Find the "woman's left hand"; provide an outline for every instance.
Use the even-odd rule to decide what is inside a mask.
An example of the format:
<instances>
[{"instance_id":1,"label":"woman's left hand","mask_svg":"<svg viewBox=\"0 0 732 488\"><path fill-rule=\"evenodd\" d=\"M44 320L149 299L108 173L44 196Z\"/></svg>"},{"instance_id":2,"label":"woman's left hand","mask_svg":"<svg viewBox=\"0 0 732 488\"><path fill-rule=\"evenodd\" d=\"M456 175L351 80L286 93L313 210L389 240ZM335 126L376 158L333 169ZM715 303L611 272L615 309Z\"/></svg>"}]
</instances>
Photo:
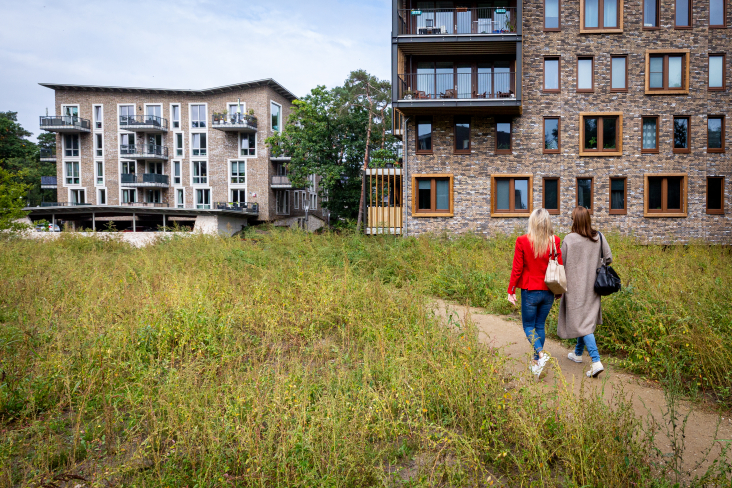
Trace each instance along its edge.
<instances>
[{"instance_id":1,"label":"woman's left hand","mask_svg":"<svg viewBox=\"0 0 732 488\"><path fill-rule=\"evenodd\" d=\"M514 294L508 294L507 298L509 302L511 302L515 307L516 305L516 295Z\"/></svg>"}]
</instances>

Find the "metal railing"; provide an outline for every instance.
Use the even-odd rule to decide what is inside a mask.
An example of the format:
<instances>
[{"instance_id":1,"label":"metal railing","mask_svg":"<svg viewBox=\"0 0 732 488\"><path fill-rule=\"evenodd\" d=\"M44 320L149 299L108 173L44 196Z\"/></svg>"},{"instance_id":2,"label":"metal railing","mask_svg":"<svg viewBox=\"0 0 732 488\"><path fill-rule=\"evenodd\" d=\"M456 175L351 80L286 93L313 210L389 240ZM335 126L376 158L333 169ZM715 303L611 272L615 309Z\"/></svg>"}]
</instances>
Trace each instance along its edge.
<instances>
[{"instance_id":1,"label":"metal railing","mask_svg":"<svg viewBox=\"0 0 732 488\"><path fill-rule=\"evenodd\" d=\"M150 173L139 174L129 173L124 173L120 175L120 180L121 184L156 184L169 185L169 176L167 175Z\"/></svg>"},{"instance_id":2,"label":"metal railing","mask_svg":"<svg viewBox=\"0 0 732 488\"><path fill-rule=\"evenodd\" d=\"M79 206L88 206L92 204L88 203L84 203L64 202L41 202L41 207L56 207Z\"/></svg>"},{"instance_id":3,"label":"metal railing","mask_svg":"<svg viewBox=\"0 0 732 488\"><path fill-rule=\"evenodd\" d=\"M289 178L289 176L277 175L273 175L271 185L274 186L284 186L288 185L291 186L291 182Z\"/></svg>"},{"instance_id":4,"label":"metal railing","mask_svg":"<svg viewBox=\"0 0 732 488\"><path fill-rule=\"evenodd\" d=\"M41 129L54 128L67 128L90 131L91 129L91 125L89 120L75 116L40 116L40 125Z\"/></svg>"},{"instance_id":5,"label":"metal railing","mask_svg":"<svg viewBox=\"0 0 732 488\"><path fill-rule=\"evenodd\" d=\"M222 113L212 113L212 127L220 126L237 127L247 127L256 129L258 121L256 117L252 115L239 113L230 113L226 114Z\"/></svg>"},{"instance_id":6,"label":"metal railing","mask_svg":"<svg viewBox=\"0 0 732 488\"><path fill-rule=\"evenodd\" d=\"M40 158L41 160L48 159L56 159L56 152L54 148L54 150L48 149L41 149L40 152Z\"/></svg>"},{"instance_id":7,"label":"metal railing","mask_svg":"<svg viewBox=\"0 0 732 488\"><path fill-rule=\"evenodd\" d=\"M218 210L224 210L245 212L258 213L258 209L259 207L258 203L254 203L246 202L248 203L230 202L214 202L213 207L211 208Z\"/></svg>"},{"instance_id":8,"label":"metal railing","mask_svg":"<svg viewBox=\"0 0 732 488\"><path fill-rule=\"evenodd\" d=\"M515 98L515 72L469 73L432 73L399 74L399 90L398 99L403 100L444 99L490 99Z\"/></svg>"},{"instance_id":9,"label":"metal railing","mask_svg":"<svg viewBox=\"0 0 732 488\"><path fill-rule=\"evenodd\" d=\"M121 115L119 118L119 123L121 127L126 127L130 129L153 129L167 131L168 129L168 120L162 117L150 115Z\"/></svg>"},{"instance_id":10,"label":"metal railing","mask_svg":"<svg viewBox=\"0 0 732 488\"><path fill-rule=\"evenodd\" d=\"M170 207L168 203L139 202L122 202L118 205L122 206L139 207L166 208Z\"/></svg>"},{"instance_id":11,"label":"metal railing","mask_svg":"<svg viewBox=\"0 0 732 488\"><path fill-rule=\"evenodd\" d=\"M399 35L441 35L464 34L501 34L517 32L517 8L484 7L479 8L425 9L402 9L398 11L399 21Z\"/></svg>"},{"instance_id":12,"label":"metal railing","mask_svg":"<svg viewBox=\"0 0 732 488\"><path fill-rule=\"evenodd\" d=\"M154 144L132 144L126 145L122 144L120 147L120 155L129 157L130 158L168 158L168 147Z\"/></svg>"},{"instance_id":13,"label":"metal railing","mask_svg":"<svg viewBox=\"0 0 732 488\"><path fill-rule=\"evenodd\" d=\"M41 176L41 185L57 185L57 176Z\"/></svg>"}]
</instances>

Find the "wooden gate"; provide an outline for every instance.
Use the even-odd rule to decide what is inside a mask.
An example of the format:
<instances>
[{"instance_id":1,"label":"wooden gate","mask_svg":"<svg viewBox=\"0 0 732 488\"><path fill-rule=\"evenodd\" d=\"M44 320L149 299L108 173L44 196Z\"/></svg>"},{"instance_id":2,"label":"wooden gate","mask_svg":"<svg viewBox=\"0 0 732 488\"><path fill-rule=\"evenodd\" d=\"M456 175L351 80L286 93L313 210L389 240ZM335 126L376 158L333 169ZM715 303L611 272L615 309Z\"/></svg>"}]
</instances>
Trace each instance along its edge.
<instances>
[{"instance_id":1,"label":"wooden gate","mask_svg":"<svg viewBox=\"0 0 732 488\"><path fill-rule=\"evenodd\" d=\"M402 230L403 190L401 168L370 168L365 171L364 180L366 192L366 217L365 234L401 234Z\"/></svg>"}]
</instances>

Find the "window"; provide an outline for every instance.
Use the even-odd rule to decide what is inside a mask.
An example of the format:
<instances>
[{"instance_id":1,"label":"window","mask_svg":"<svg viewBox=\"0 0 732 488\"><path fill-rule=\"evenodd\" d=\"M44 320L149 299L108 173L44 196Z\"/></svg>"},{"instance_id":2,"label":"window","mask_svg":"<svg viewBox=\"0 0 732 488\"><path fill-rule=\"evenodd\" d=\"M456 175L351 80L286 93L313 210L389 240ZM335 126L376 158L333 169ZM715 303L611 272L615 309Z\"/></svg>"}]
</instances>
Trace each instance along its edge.
<instances>
[{"instance_id":1,"label":"window","mask_svg":"<svg viewBox=\"0 0 732 488\"><path fill-rule=\"evenodd\" d=\"M469 154L471 149L470 144L470 125L471 121L470 116L455 116L454 121L455 153L460 153Z\"/></svg>"},{"instance_id":2,"label":"window","mask_svg":"<svg viewBox=\"0 0 732 488\"><path fill-rule=\"evenodd\" d=\"M294 194L294 208L295 210L299 210L300 206L300 202L301 198L300 191L295 191Z\"/></svg>"},{"instance_id":3,"label":"window","mask_svg":"<svg viewBox=\"0 0 732 488\"><path fill-rule=\"evenodd\" d=\"M418 117L416 120L417 133L416 142L416 153L432 153L432 117Z\"/></svg>"},{"instance_id":4,"label":"window","mask_svg":"<svg viewBox=\"0 0 732 488\"><path fill-rule=\"evenodd\" d=\"M644 0L643 27L645 29L659 29L659 13L660 11L659 0Z\"/></svg>"},{"instance_id":5,"label":"window","mask_svg":"<svg viewBox=\"0 0 732 488\"><path fill-rule=\"evenodd\" d=\"M183 142L183 133L176 133L175 136L175 155L178 157L182 157L184 153Z\"/></svg>"},{"instance_id":6,"label":"window","mask_svg":"<svg viewBox=\"0 0 732 488\"><path fill-rule=\"evenodd\" d=\"M107 204L106 197L106 190L107 189L101 188L97 190L97 204L100 205L105 205Z\"/></svg>"},{"instance_id":7,"label":"window","mask_svg":"<svg viewBox=\"0 0 732 488\"><path fill-rule=\"evenodd\" d=\"M453 217L453 176L446 174L423 174L421 175L413 175L412 182L414 191L412 216L416 217L422 216L445 217Z\"/></svg>"},{"instance_id":8,"label":"window","mask_svg":"<svg viewBox=\"0 0 732 488\"><path fill-rule=\"evenodd\" d=\"M192 174L192 184L207 184L207 161L193 161L192 164L193 169Z\"/></svg>"},{"instance_id":9,"label":"window","mask_svg":"<svg viewBox=\"0 0 732 488\"><path fill-rule=\"evenodd\" d=\"M532 185L533 177L530 175L491 175L491 189L492 193L491 212L492 217L510 216L509 217L525 215L526 216L530 215L532 204Z\"/></svg>"},{"instance_id":10,"label":"window","mask_svg":"<svg viewBox=\"0 0 732 488\"><path fill-rule=\"evenodd\" d=\"M713 176L707 178L706 213L709 214L724 214L724 176Z\"/></svg>"},{"instance_id":11,"label":"window","mask_svg":"<svg viewBox=\"0 0 732 488\"><path fill-rule=\"evenodd\" d=\"M136 190L134 189L123 189L122 192L122 202L125 203L134 203L137 201L136 198Z\"/></svg>"},{"instance_id":12,"label":"window","mask_svg":"<svg viewBox=\"0 0 732 488\"><path fill-rule=\"evenodd\" d=\"M710 9L709 13L710 21L710 28L726 28L726 0L710 0Z\"/></svg>"},{"instance_id":13,"label":"window","mask_svg":"<svg viewBox=\"0 0 732 488\"><path fill-rule=\"evenodd\" d=\"M181 183L181 162L179 161L174 161L173 164L173 184L176 185L180 185Z\"/></svg>"},{"instance_id":14,"label":"window","mask_svg":"<svg viewBox=\"0 0 732 488\"><path fill-rule=\"evenodd\" d=\"M577 92L594 92L594 72L593 65L595 60L591 57L586 57L582 58L578 58L577 67Z\"/></svg>"},{"instance_id":15,"label":"window","mask_svg":"<svg viewBox=\"0 0 732 488\"><path fill-rule=\"evenodd\" d=\"M276 190L276 214L281 215L287 215L290 213L289 208L289 192L282 190Z\"/></svg>"},{"instance_id":16,"label":"window","mask_svg":"<svg viewBox=\"0 0 732 488\"><path fill-rule=\"evenodd\" d=\"M725 136L725 120L723 116L709 116L707 120L708 122L708 133L707 152L712 153L721 153L725 152L725 146L724 142Z\"/></svg>"},{"instance_id":17,"label":"window","mask_svg":"<svg viewBox=\"0 0 732 488\"><path fill-rule=\"evenodd\" d=\"M548 57L544 59L544 92L560 92L560 57Z\"/></svg>"},{"instance_id":18,"label":"window","mask_svg":"<svg viewBox=\"0 0 732 488\"><path fill-rule=\"evenodd\" d=\"M242 133L240 135L240 156L249 156L253 157L256 156L256 134Z\"/></svg>"},{"instance_id":19,"label":"window","mask_svg":"<svg viewBox=\"0 0 732 488\"><path fill-rule=\"evenodd\" d=\"M274 131L281 131L281 106L275 102L271 102L271 107L272 129Z\"/></svg>"},{"instance_id":20,"label":"window","mask_svg":"<svg viewBox=\"0 0 732 488\"><path fill-rule=\"evenodd\" d=\"M618 113L580 113L580 156L617 156L622 155L622 114Z\"/></svg>"},{"instance_id":21,"label":"window","mask_svg":"<svg viewBox=\"0 0 732 488\"><path fill-rule=\"evenodd\" d=\"M171 107L171 112L172 126L175 130L180 128L180 105L178 104L173 104Z\"/></svg>"},{"instance_id":22,"label":"window","mask_svg":"<svg viewBox=\"0 0 732 488\"><path fill-rule=\"evenodd\" d=\"M79 138L78 134L64 134L64 157L79 157Z\"/></svg>"},{"instance_id":23,"label":"window","mask_svg":"<svg viewBox=\"0 0 732 488\"><path fill-rule=\"evenodd\" d=\"M95 144L95 153L97 157L102 157L103 155L103 135L101 134L95 134L95 140L94 138Z\"/></svg>"},{"instance_id":24,"label":"window","mask_svg":"<svg viewBox=\"0 0 732 488\"><path fill-rule=\"evenodd\" d=\"M210 194L210 189L196 189L196 208L201 209L211 209Z\"/></svg>"},{"instance_id":25,"label":"window","mask_svg":"<svg viewBox=\"0 0 732 488\"><path fill-rule=\"evenodd\" d=\"M135 154L135 134L120 134L120 154L122 155Z\"/></svg>"},{"instance_id":26,"label":"window","mask_svg":"<svg viewBox=\"0 0 732 488\"><path fill-rule=\"evenodd\" d=\"M506 122L496 121L496 139L495 154L511 154L512 151L511 122Z\"/></svg>"},{"instance_id":27,"label":"window","mask_svg":"<svg viewBox=\"0 0 732 488\"><path fill-rule=\"evenodd\" d=\"M317 193L314 192L310 194L310 210L317 210Z\"/></svg>"},{"instance_id":28,"label":"window","mask_svg":"<svg viewBox=\"0 0 732 488\"><path fill-rule=\"evenodd\" d=\"M544 0L544 31L560 31L560 0Z\"/></svg>"},{"instance_id":29,"label":"window","mask_svg":"<svg viewBox=\"0 0 732 488\"><path fill-rule=\"evenodd\" d=\"M675 28L691 28L691 20L692 4L692 0L675 0Z\"/></svg>"},{"instance_id":30,"label":"window","mask_svg":"<svg viewBox=\"0 0 732 488\"><path fill-rule=\"evenodd\" d=\"M104 165L103 161L96 161L96 185L99 186L103 186L104 184Z\"/></svg>"},{"instance_id":31,"label":"window","mask_svg":"<svg viewBox=\"0 0 732 488\"><path fill-rule=\"evenodd\" d=\"M135 174L136 172L136 163L133 161L122 161L122 174Z\"/></svg>"},{"instance_id":32,"label":"window","mask_svg":"<svg viewBox=\"0 0 732 488\"><path fill-rule=\"evenodd\" d=\"M642 144L641 153L659 153L658 143L659 125L659 120L658 116L644 116L642 119Z\"/></svg>"},{"instance_id":33,"label":"window","mask_svg":"<svg viewBox=\"0 0 732 488\"><path fill-rule=\"evenodd\" d=\"M591 177L589 178L577 178L577 191L576 195L577 201L577 206L581 206L587 208L592 214L593 208L593 178Z\"/></svg>"},{"instance_id":34,"label":"window","mask_svg":"<svg viewBox=\"0 0 732 488\"><path fill-rule=\"evenodd\" d=\"M207 152L206 137L206 133L195 133L191 134L192 140L192 156L206 156Z\"/></svg>"},{"instance_id":35,"label":"window","mask_svg":"<svg viewBox=\"0 0 732 488\"><path fill-rule=\"evenodd\" d=\"M231 192L231 202L235 204L245 204L246 202L246 190L244 189L232 189Z\"/></svg>"},{"instance_id":36,"label":"window","mask_svg":"<svg viewBox=\"0 0 732 488\"><path fill-rule=\"evenodd\" d=\"M560 210L559 187L559 177L545 177L543 180L543 206L551 215L558 215Z\"/></svg>"},{"instance_id":37,"label":"window","mask_svg":"<svg viewBox=\"0 0 732 488\"><path fill-rule=\"evenodd\" d=\"M627 202L627 177L610 177L610 207L609 214L613 215L618 215L627 214L626 202Z\"/></svg>"},{"instance_id":38,"label":"window","mask_svg":"<svg viewBox=\"0 0 732 488\"><path fill-rule=\"evenodd\" d=\"M560 117L544 117L544 146L543 153L547 154L560 153L561 148L560 139Z\"/></svg>"},{"instance_id":39,"label":"window","mask_svg":"<svg viewBox=\"0 0 732 488\"><path fill-rule=\"evenodd\" d=\"M685 174L673 173L675 174L668 174L646 175L644 196L645 202L645 209L644 216L648 217L671 216L686 216L686 191L687 179Z\"/></svg>"},{"instance_id":40,"label":"window","mask_svg":"<svg viewBox=\"0 0 732 488\"><path fill-rule=\"evenodd\" d=\"M674 143L673 148L674 153L690 153L690 118L687 116L674 116L673 125L674 129L673 134L673 139Z\"/></svg>"},{"instance_id":41,"label":"window","mask_svg":"<svg viewBox=\"0 0 732 488\"><path fill-rule=\"evenodd\" d=\"M162 105L146 105L145 108L146 115L145 119L145 123L160 126L162 123Z\"/></svg>"},{"instance_id":42,"label":"window","mask_svg":"<svg viewBox=\"0 0 732 488\"><path fill-rule=\"evenodd\" d=\"M185 208L185 198L184 189L181 188L176 190L176 207L179 208Z\"/></svg>"},{"instance_id":43,"label":"window","mask_svg":"<svg viewBox=\"0 0 732 488\"><path fill-rule=\"evenodd\" d=\"M246 161L231 161L231 178L230 180L231 184L246 184Z\"/></svg>"},{"instance_id":44,"label":"window","mask_svg":"<svg viewBox=\"0 0 732 488\"><path fill-rule=\"evenodd\" d=\"M148 165L148 169L147 173L152 174L163 174L163 162L148 161L147 164Z\"/></svg>"},{"instance_id":45,"label":"window","mask_svg":"<svg viewBox=\"0 0 732 488\"><path fill-rule=\"evenodd\" d=\"M615 30L622 30L622 14L620 10L620 0L580 0L580 14L582 19L581 32L585 32Z\"/></svg>"},{"instance_id":46,"label":"window","mask_svg":"<svg viewBox=\"0 0 732 488\"><path fill-rule=\"evenodd\" d=\"M125 126L130 123L134 123L135 117L135 105L120 105L119 108L119 126Z\"/></svg>"},{"instance_id":47,"label":"window","mask_svg":"<svg viewBox=\"0 0 732 488\"><path fill-rule=\"evenodd\" d=\"M97 129L102 129L103 127L103 109L102 105L94 105L93 109L94 123L94 128Z\"/></svg>"},{"instance_id":48,"label":"window","mask_svg":"<svg viewBox=\"0 0 732 488\"><path fill-rule=\"evenodd\" d=\"M70 192L70 201L72 205L78 205L86 203L85 193L86 193L84 189L71 189Z\"/></svg>"},{"instance_id":49,"label":"window","mask_svg":"<svg viewBox=\"0 0 732 488\"><path fill-rule=\"evenodd\" d=\"M722 91L726 89L725 64L725 54L709 54L709 62L708 85L709 90L715 90Z\"/></svg>"},{"instance_id":50,"label":"window","mask_svg":"<svg viewBox=\"0 0 732 488\"><path fill-rule=\"evenodd\" d=\"M627 56L611 56L611 87L610 91L627 91Z\"/></svg>"},{"instance_id":51,"label":"window","mask_svg":"<svg viewBox=\"0 0 732 488\"><path fill-rule=\"evenodd\" d=\"M147 197L146 202L149 203L162 203L162 199L161 192L160 190L148 190L147 193Z\"/></svg>"},{"instance_id":52,"label":"window","mask_svg":"<svg viewBox=\"0 0 732 488\"><path fill-rule=\"evenodd\" d=\"M195 104L191 106L191 128L202 128L206 127L206 106L203 104Z\"/></svg>"},{"instance_id":53,"label":"window","mask_svg":"<svg viewBox=\"0 0 732 488\"><path fill-rule=\"evenodd\" d=\"M65 163L66 175L66 185L80 185L80 175L79 162L73 161L68 161Z\"/></svg>"},{"instance_id":54,"label":"window","mask_svg":"<svg viewBox=\"0 0 732 488\"><path fill-rule=\"evenodd\" d=\"M646 51L646 94L662 93L671 94L684 94L688 93L688 87L689 69L688 62L689 50L676 50L668 53L653 51Z\"/></svg>"}]
</instances>

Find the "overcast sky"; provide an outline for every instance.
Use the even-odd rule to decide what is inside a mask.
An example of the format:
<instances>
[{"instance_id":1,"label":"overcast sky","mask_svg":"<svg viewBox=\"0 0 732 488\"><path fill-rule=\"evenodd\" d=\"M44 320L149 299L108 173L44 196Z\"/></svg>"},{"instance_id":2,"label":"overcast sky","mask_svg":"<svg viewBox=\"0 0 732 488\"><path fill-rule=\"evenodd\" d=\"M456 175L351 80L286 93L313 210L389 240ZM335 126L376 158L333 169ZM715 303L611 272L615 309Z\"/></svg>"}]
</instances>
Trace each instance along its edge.
<instances>
[{"instance_id":1,"label":"overcast sky","mask_svg":"<svg viewBox=\"0 0 732 488\"><path fill-rule=\"evenodd\" d=\"M54 91L37 85L42 82L94 85L200 89L271 77L298 96L303 96L317 85L335 86L341 84L352 70L364 69L382 79L390 77L390 0L353 1L349 0L264 1L252 0L180 0L169 2L153 0L102 1L72 0L0 0L0 111L17 111L20 123L35 136L39 133L39 115L54 114Z\"/></svg>"}]
</instances>

